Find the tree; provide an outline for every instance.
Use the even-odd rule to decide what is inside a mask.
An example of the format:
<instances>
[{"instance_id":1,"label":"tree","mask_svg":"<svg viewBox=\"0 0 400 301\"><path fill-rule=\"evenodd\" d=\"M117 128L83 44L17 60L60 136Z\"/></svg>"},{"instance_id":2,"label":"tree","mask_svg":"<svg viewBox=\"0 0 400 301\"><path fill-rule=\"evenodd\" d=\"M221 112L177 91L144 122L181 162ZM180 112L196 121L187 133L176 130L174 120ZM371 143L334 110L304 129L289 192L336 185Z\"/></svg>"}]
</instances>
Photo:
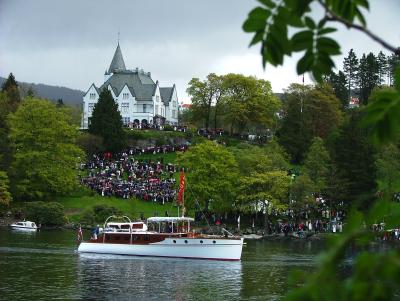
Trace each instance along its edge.
<instances>
[{"instance_id":1,"label":"tree","mask_svg":"<svg viewBox=\"0 0 400 301\"><path fill-rule=\"evenodd\" d=\"M260 173L255 172L245 177L241 177L240 180L237 198L237 206L244 211L257 211L261 210L264 215L264 226L267 226L269 211L274 208L277 211L282 211L286 209L288 205L289 190L290 184L290 177L288 176L286 171L275 170L275 171Z\"/></svg>"},{"instance_id":2,"label":"tree","mask_svg":"<svg viewBox=\"0 0 400 301\"><path fill-rule=\"evenodd\" d=\"M347 207L357 204L361 208L365 209L369 207L374 199L374 195L376 190L375 178L376 174L375 161L375 156L376 150L370 142L368 136L369 130L364 128L360 127L359 123L362 117L362 113L356 110L350 112L350 116L339 129L339 134L336 139L332 158L337 169L338 177L341 182L334 194L334 200L339 201L344 201Z\"/></svg>"},{"instance_id":3,"label":"tree","mask_svg":"<svg viewBox=\"0 0 400 301\"><path fill-rule=\"evenodd\" d=\"M249 124L258 124L267 127L271 127L277 119L276 114L280 107L280 102L273 93L270 83L267 81L250 76L246 76L238 74L228 74L224 76L223 84L224 94L224 103L226 107L225 120L230 124L231 132L232 134L234 129L239 133L243 132Z\"/></svg>"},{"instance_id":4,"label":"tree","mask_svg":"<svg viewBox=\"0 0 400 301\"><path fill-rule=\"evenodd\" d=\"M77 176L76 167L78 163L83 156L83 153L75 144L76 139L78 132L77 128L71 124L71 116L67 115L66 111L57 109L56 105L48 101L37 99L28 99L22 103L16 112L10 115L9 119L10 127L10 136L15 152L15 159L11 166L12 170L11 176L15 198L34 199L48 198L55 195L65 194L71 192L77 185Z\"/></svg>"},{"instance_id":5,"label":"tree","mask_svg":"<svg viewBox=\"0 0 400 301\"><path fill-rule=\"evenodd\" d=\"M375 163L377 171L377 184L380 190L384 192L392 200L394 193L399 192L400 190L400 150L397 144L392 143L382 147L377 154Z\"/></svg>"},{"instance_id":6,"label":"tree","mask_svg":"<svg viewBox=\"0 0 400 301\"><path fill-rule=\"evenodd\" d=\"M342 114L340 101L336 97L332 89L327 84L317 85L315 87L309 86L304 86L297 84L293 84L285 91L284 108L284 116L282 121L282 125L279 131L279 140L289 154L291 155L294 162L299 162L303 160L304 154L309 147L312 138L316 136L324 139L341 124L343 118Z\"/></svg>"},{"instance_id":7,"label":"tree","mask_svg":"<svg viewBox=\"0 0 400 301\"><path fill-rule=\"evenodd\" d=\"M332 87L334 90L336 97L340 100L342 105L342 109L344 109L348 107L349 103L349 91L347 87L347 83L345 74L341 71L338 71L338 75L334 72L333 72L328 76L327 81Z\"/></svg>"},{"instance_id":8,"label":"tree","mask_svg":"<svg viewBox=\"0 0 400 301\"><path fill-rule=\"evenodd\" d=\"M16 110L18 106L21 101L18 84L15 79L14 75L10 72L9 76L2 86L2 90L6 95L7 96L10 107L13 112Z\"/></svg>"},{"instance_id":9,"label":"tree","mask_svg":"<svg viewBox=\"0 0 400 301\"><path fill-rule=\"evenodd\" d=\"M222 86L222 77L217 75L213 73L210 73L205 81L201 81L197 78L193 78L188 84L187 93L191 96L192 106L191 110L195 113L194 114L204 120L204 125L207 130L210 124L211 114L211 109L213 102L215 105L215 113L214 126L216 127L217 123L217 119L219 106L219 102L223 93Z\"/></svg>"},{"instance_id":10,"label":"tree","mask_svg":"<svg viewBox=\"0 0 400 301\"><path fill-rule=\"evenodd\" d=\"M359 73L359 85L361 102L366 105L368 102L369 97L375 87L379 85L379 68L377 60L373 53L369 53L366 57L365 53L360 60Z\"/></svg>"},{"instance_id":11,"label":"tree","mask_svg":"<svg viewBox=\"0 0 400 301\"><path fill-rule=\"evenodd\" d=\"M121 115L118 109L118 104L114 100L109 90L103 89L99 95L99 99L93 110L92 117L88 128L89 133L102 137L105 149L113 153L119 153L125 146L125 134Z\"/></svg>"},{"instance_id":12,"label":"tree","mask_svg":"<svg viewBox=\"0 0 400 301\"><path fill-rule=\"evenodd\" d=\"M12 200L11 193L10 195L9 188L9 180L7 175L4 171L0 171L0 206L8 206Z\"/></svg>"},{"instance_id":13,"label":"tree","mask_svg":"<svg viewBox=\"0 0 400 301\"><path fill-rule=\"evenodd\" d=\"M316 186L307 174L303 174L298 176L297 176L292 180L290 188L290 203L289 207L293 212L297 222L300 218L302 219L306 217L302 214L313 209L316 205L315 198L313 194L316 190Z\"/></svg>"},{"instance_id":14,"label":"tree","mask_svg":"<svg viewBox=\"0 0 400 301\"><path fill-rule=\"evenodd\" d=\"M385 78L387 77L388 73L388 61L385 54L381 51L380 51L377 57L378 78L378 82L379 86L383 86L381 85L385 83Z\"/></svg>"},{"instance_id":15,"label":"tree","mask_svg":"<svg viewBox=\"0 0 400 301\"><path fill-rule=\"evenodd\" d=\"M305 51L304 56L297 62L297 72L301 74L310 71L317 80L321 82L322 76L330 72L334 65L331 57L340 53L340 45L327 35L337 30L326 25L332 22L338 22L350 29L355 29L363 33L396 55L400 55L400 47L395 47L368 29L362 10L369 8L369 0L353 1L348 0L338 1L325 0L287 1L261 0L262 6L252 10L243 26L244 31L255 33L251 45L260 43L264 66L267 62L276 65L283 64L283 58L297 51ZM288 296L287 300L393 300L399 290L400 276L400 269L398 252L380 252L376 254L365 251L357 254L352 262L351 273L343 273L343 266L346 256L346 249L356 244L366 248L371 240L371 235L366 231L372 224L384 219L388 228L396 227L400 214L400 205L382 200L374 204L369 213L357 211L348 217L344 234L333 242L329 251L325 253L318 270L314 273L301 274L303 281L301 286L296 281L296 288ZM379 91L376 101L369 104L364 112L363 123L377 144L381 144L392 140L399 134L400 122L398 118L400 111L400 67L394 73L394 91ZM361 132L354 122L360 116L352 115L349 122L342 128L341 136L338 147L345 146L344 142L352 142L351 134L357 134L359 143L351 147L366 156L366 161L356 157L354 149L342 153L347 159L360 160L355 167L365 164L364 170L372 171L367 179L363 171L361 176L368 194L370 181L374 176L370 158L371 152L364 142L365 133ZM312 9L314 3L323 9L322 17L317 21ZM296 27L304 30L299 32L294 31L292 38L287 37L291 27ZM340 149L335 150L340 154Z\"/></svg>"},{"instance_id":16,"label":"tree","mask_svg":"<svg viewBox=\"0 0 400 301\"><path fill-rule=\"evenodd\" d=\"M343 68L347 83L348 96L348 100L349 102L352 94L352 90L354 91L357 87L357 77L359 73L359 63L356 55L353 50L352 48L349 52L348 56L344 59Z\"/></svg>"},{"instance_id":17,"label":"tree","mask_svg":"<svg viewBox=\"0 0 400 301\"><path fill-rule=\"evenodd\" d=\"M326 187L329 174L330 160L331 162L329 153L325 147L324 142L321 138L315 137L312 141L312 143L306 156L304 164L304 170L314 184L315 192L321 193Z\"/></svg>"},{"instance_id":18,"label":"tree","mask_svg":"<svg viewBox=\"0 0 400 301\"><path fill-rule=\"evenodd\" d=\"M98 154L105 151L102 137L97 136L89 133L81 133L77 139L77 145L83 150L84 150L88 157L94 154Z\"/></svg>"},{"instance_id":19,"label":"tree","mask_svg":"<svg viewBox=\"0 0 400 301\"><path fill-rule=\"evenodd\" d=\"M196 208L196 204L202 208L209 208L213 211L221 212L232 210L233 201L235 200L235 194L238 175L238 166L233 155L227 149L222 146L210 141L206 141L190 148L187 152L178 154L177 162L180 166L184 167L186 172L187 186L185 192L185 205L189 208Z\"/></svg>"},{"instance_id":20,"label":"tree","mask_svg":"<svg viewBox=\"0 0 400 301\"><path fill-rule=\"evenodd\" d=\"M262 173L270 171L276 171L278 170L286 172L289 167L288 160L288 155L284 151L282 147L274 140L272 140L266 145L262 147L252 145L248 144L239 144L238 146L230 148L230 150L234 155L239 166L240 175L247 176L255 172Z\"/></svg>"}]
</instances>

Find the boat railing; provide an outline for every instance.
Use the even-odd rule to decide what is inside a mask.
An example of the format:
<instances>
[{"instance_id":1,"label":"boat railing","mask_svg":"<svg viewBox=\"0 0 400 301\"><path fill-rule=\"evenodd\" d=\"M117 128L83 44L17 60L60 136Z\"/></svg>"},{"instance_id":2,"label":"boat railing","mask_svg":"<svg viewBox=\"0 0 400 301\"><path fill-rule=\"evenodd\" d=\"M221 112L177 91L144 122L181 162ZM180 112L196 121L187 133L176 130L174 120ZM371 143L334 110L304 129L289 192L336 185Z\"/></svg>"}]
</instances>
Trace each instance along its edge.
<instances>
[{"instance_id":1,"label":"boat railing","mask_svg":"<svg viewBox=\"0 0 400 301\"><path fill-rule=\"evenodd\" d=\"M106 229L107 224L110 219L113 218L122 218L128 220L129 224L129 225L133 224L132 223L130 219L130 218L124 215L125 216L120 216L112 215L107 218L104 224L104 228L102 229ZM130 239L130 244L132 244L132 228L131 226L129 227ZM104 231L103 234L103 243L105 243L106 231ZM126 231L122 231L120 232L125 232ZM122 230L121 228L120 230ZM117 231L119 232L121 231Z\"/></svg>"}]
</instances>

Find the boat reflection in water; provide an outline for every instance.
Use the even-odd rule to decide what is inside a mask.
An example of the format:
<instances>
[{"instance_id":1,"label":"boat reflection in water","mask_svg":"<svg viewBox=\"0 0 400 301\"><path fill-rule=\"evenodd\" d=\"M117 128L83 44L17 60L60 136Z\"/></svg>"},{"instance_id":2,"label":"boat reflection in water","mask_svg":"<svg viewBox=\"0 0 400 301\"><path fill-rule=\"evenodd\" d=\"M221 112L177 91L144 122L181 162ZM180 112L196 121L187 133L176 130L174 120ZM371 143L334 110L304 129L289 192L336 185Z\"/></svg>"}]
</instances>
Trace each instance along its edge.
<instances>
[{"instance_id":1,"label":"boat reflection in water","mask_svg":"<svg viewBox=\"0 0 400 301\"><path fill-rule=\"evenodd\" d=\"M203 300L220 300L224 299L237 300L240 294L242 281L242 262L204 261L185 259L170 259L114 255L79 253L77 274L79 290L81 294L81 298L87 300L194 300L201 296Z\"/></svg>"}]
</instances>

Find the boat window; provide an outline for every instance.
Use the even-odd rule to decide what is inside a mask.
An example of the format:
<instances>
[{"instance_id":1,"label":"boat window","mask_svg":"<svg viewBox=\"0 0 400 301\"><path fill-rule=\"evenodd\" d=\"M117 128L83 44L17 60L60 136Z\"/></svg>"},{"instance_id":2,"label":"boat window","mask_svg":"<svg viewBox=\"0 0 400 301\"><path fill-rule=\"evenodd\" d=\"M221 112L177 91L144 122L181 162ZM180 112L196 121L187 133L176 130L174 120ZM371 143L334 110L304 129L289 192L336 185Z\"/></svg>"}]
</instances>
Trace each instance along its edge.
<instances>
[{"instance_id":1,"label":"boat window","mask_svg":"<svg viewBox=\"0 0 400 301\"><path fill-rule=\"evenodd\" d=\"M117 236L116 235L115 240L120 240L120 238L121 237Z\"/></svg>"},{"instance_id":2,"label":"boat window","mask_svg":"<svg viewBox=\"0 0 400 301\"><path fill-rule=\"evenodd\" d=\"M213 243L215 244L216 242L214 239Z\"/></svg>"},{"instance_id":3,"label":"boat window","mask_svg":"<svg viewBox=\"0 0 400 301\"><path fill-rule=\"evenodd\" d=\"M186 241L185 239L185 243L188 243L187 239Z\"/></svg>"},{"instance_id":4,"label":"boat window","mask_svg":"<svg viewBox=\"0 0 400 301\"><path fill-rule=\"evenodd\" d=\"M176 240L173 240L173 243L176 243Z\"/></svg>"},{"instance_id":5,"label":"boat window","mask_svg":"<svg viewBox=\"0 0 400 301\"><path fill-rule=\"evenodd\" d=\"M124 238L125 241L128 241L130 237L126 236Z\"/></svg>"},{"instance_id":6,"label":"boat window","mask_svg":"<svg viewBox=\"0 0 400 301\"><path fill-rule=\"evenodd\" d=\"M18 222L17 225L24 225L22 222Z\"/></svg>"},{"instance_id":7,"label":"boat window","mask_svg":"<svg viewBox=\"0 0 400 301\"><path fill-rule=\"evenodd\" d=\"M108 234L107 236L106 234L105 239L109 241L111 238Z\"/></svg>"},{"instance_id":8,"label":"boat window","mask_svg":"<svg viewBox=\"0 0 400 301\"><path fill-rule=\"evenodd\" d=\"M200 240L200 243L203 243L203 240Z\"/></svg>"},{"instance_id":9,"label":"boat window","mask_svg":"<svg viewBox=\"0 0 400 301\"><path fill-rule=\"evenodd\" d=\"M149 241L151 239L147 236L145 236L144 239L145 241Z\"/></svg>"}]
</instances>

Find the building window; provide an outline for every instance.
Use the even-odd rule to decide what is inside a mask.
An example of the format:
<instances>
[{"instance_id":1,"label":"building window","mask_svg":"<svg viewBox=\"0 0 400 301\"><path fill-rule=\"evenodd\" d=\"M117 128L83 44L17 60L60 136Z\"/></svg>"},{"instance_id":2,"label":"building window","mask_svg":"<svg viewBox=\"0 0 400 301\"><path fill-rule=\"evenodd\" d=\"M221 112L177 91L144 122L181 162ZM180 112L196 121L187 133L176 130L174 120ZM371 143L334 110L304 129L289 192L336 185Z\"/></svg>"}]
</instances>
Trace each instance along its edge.
<instances>
[{"instance_id":1,"label":"building window","mask_svg":"<svg viewBox=\"0 0 400 301\"><path fill-rule=\"evenodd\" d=\"M172 118L177 118L176 114L176 110L172 110Z\"/></svg>"},{"instance_id":2,"label":"building window","mask_svg":"<svg viewBox=\"0 0 400 301\"><path fill-rule=\"evenodd\" d=\"M162 106L161 111L161 116L164 116L164 108Z\"/></svg>"},{"instance_id":3,"label":"building window","mask_svg":"<svg viewBox=\"0 0 400 301\"><path fill-rule=\"evenodd\" d=\"M156 99L156 101L159 102L159 98L160 98L157 94Z\"/></svg>"},{"instance_id":4,"label":"building window","mask_svg":"<svg viewBox=\"0 0 400 301\"><path fill-rule=\"evenodd\" d=\"M129 97L129 93L123 93L123 99L128 99Z\"/></svg>"},{"instance_id":5,"label":"building window","mask_svg":"<svg viewBox=\"0 0 400 301\"><path fill-rule=\"evenodd\" d=\"M95 103L88 103L88 113L92 113L94 108Z\"/></svg>"},{"instance_id":6,"label":"building window","mask_svg":"<svg viewBox=\"0 0 400 301\"><path fill-rule=\"evenodd\" d=\"M177 105L177 104L174 100L172 103L173 108L174 107L178 106Z\"/></svg>"},{"instance_id":7,"label":"building window","mask_svg":"<svg viewBox=\"0 0 400 301\"><path fill-rule=\"evenodd\" d=\"M130 121L130 117L122 117L122 121L124 125L129 125Z\"/></svg>"},{"instance_id":8,"label":"building window","mask_svg":"<svg viewBox=\"0 0 400 301\"><path fill-rule=\"evenodd\" d=\"M143 113L147 112L146 111L146 104L143 104Z\"/></svg>"},{"instance_id":9,"label":"building window","mask_svg":"<svg viewBox=\"0 0 400 301\"><path fill-rule=\"evenodd\" d=\"M94 93L90 93L90 99L92 100L96 98L96 94Z\"/></svg>"},{"instance_id":10,"label":"building window","mask_svg":"<svg viewBox=\"0 0 400 301\"><path fill-rule=\"evenodd\" d=\"M155 105L155 114L158 115L159 113L159 106L157 105Z\"/></svg>"},{"instance_id":11,"label":"building window","mask_svg":"<svg viewBox=\"0 0 400 301\"><path fill-rule=\"evenodd\" d=\"M129 111L129 103L122 103L121 106L121 112L124 113L128 113Z\"/></svg>"}]
</instances>

